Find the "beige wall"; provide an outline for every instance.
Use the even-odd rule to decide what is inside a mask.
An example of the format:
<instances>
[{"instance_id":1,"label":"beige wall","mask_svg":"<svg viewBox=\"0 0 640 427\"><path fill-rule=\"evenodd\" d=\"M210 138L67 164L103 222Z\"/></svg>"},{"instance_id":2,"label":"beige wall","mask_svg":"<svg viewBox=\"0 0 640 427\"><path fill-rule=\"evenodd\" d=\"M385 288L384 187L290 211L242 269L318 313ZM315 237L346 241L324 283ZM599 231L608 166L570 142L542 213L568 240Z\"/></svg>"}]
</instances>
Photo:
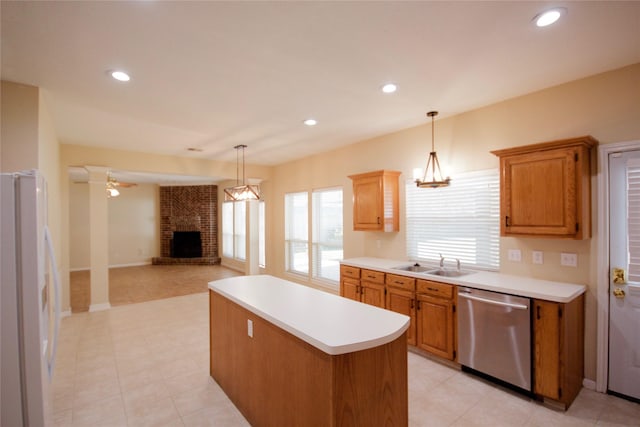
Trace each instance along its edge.
<instances>
[{"instance_id":1,"label":"beige wall","mask_svg":"<svg viewBox=\"0 0 640 427\"><path fill-rule=\"evenodd\" d=\"M413 168L424 167L431 143L430 125L425 116L425 125L361 142L333 151L278 166L273 173L273 197L268 200L269 227L271 232L267 250L268 271L272 274L298 281L299 277L289 276L284 272L283 198L285 193L334 186L344 187L344 258L368 256L406 260L404 205L404 182L412 177ZM490 150L591 134L603 144L621 141L640 140L640 63L628 67L572 82L461 114L437 120L435 126L436 151L454 180L457 173L498 167L498 160ZM596 192L594 175L593 239L576 241L529 238L501 238L501 272L558 281L588 285L587 304L585 373L587 378L595 380L596 362L596 248L598 238ZM400 221L401 231L397 233L352 232L352 189L348 175L378 169L401 170ZM559 262L560 251L578 253L578 268L562 267ZM506 260L507 250L512 248L522 249L523 262L516 263ZM532 250L544 251L544 264L540 266L531 263ZM439 106L426 104L425 112ZM448 113L442 110L441 117Z\"/></svg>"},{"instance_id":2,"label":"beige wall","mask_svg":"<svg viewBox=\"0 0 640 427\"><path fill-rule=\"evenodd\" d=\"M159 195L158 186L154 184L141 184L134 187L120 189L120 196L108 199L108 231L109 241L108 254L110 267L119 266L138 265L151 263L151 258L158 256L160 251L159 232ZM70 188L70 221L73 225L70 229L70 270L90 269L89 247L89 198L88 183L71 183Z\"/></svg>"},{"instance_id":3,"label":"beige wall","mask_svg":"<svg viewBox=\"0 0 640 427\"><path fill-rule=\"evenodd\" d=\"M0 172L14 172L32 169L38 169L47 182L48 205L47 210L47 221L51 236L63 290L63 310L69 305L64 303L68 295L68 280L65 267L66 257L64 253L65 241L62 225L60 163L59 144L43 91L36 87L5 81L1 81L1 104Z\"/></svg>"},{"instance_id":4,"label":"beige wall","mask_svg":"<svg viewBox=\"0 0 640 427\"><path fill-rule=\"evenodd\" d=\"M37 87L2 81L1 86L1 125L0 140L0 172L13 172L38 168L38 124L39 102L39 91Z\"/></svg>"}]
</instances>

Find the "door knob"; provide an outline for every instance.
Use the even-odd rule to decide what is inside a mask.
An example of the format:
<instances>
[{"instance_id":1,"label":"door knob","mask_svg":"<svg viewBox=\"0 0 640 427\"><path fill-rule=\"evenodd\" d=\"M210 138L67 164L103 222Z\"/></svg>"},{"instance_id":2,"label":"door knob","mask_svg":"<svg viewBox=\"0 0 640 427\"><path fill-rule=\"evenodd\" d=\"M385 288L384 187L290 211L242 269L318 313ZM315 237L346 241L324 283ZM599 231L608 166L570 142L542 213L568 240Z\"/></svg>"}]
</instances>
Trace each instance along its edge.
<instances>
[{"instance_id":1,"label":"door knob","mask_svg":"<svg viewBox=\"0 0 640 427\"><path fill-rule=\"evenodd\" d=\"M620 299L624 299L625 295L625 291L623 289L617 288L613 290L613 294L616 298Z\"/></svg>"}]
</instances>

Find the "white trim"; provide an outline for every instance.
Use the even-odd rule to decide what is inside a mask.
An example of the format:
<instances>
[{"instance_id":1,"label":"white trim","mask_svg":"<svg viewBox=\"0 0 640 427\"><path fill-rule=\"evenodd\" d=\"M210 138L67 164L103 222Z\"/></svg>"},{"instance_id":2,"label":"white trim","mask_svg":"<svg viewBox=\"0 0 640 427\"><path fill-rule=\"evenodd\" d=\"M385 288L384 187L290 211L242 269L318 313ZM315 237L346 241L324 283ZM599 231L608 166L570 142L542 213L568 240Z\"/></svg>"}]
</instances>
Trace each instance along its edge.
<instances>
[{"instance_id":1,"label":"white trim","mask_svg":"<svg viewBox=\"0 0 640 427\"><path fill-rule=\"evenodd\" d=\"M110 303L102 303L100 304L91 304L89 308L89 312L95 312L100 311L109 310L111 307Z\"/></svg>"},{"instance_id":2,"label":"white trim","mask_svg":"<svg viewBox=\"0 0 640 427\"><path fill-rule=\"evenodd\" d=\"M64 310L66 311L61 311L61 318L63 318L71 316L72 313L71 310Z\"/></svg>"},{"instance_id":3,"label":"white trim","mask_svg":"<svg viewBox=\"0 0 640 427\"><path fill-rule=\"evenodd\" d=\"M583 387L590 390L596 390L596 381L591 380L584 378L583 381Z\"/></svg>"},{"instance_id":4,"label":"white trim","mask_svg":"<svg viewBox=\"0 0 640 427\"><path fill-rule=\"evenodd\" d=\"M599 392L606 392L608 388L608 367L609 293L609 187L609 171L608 158L610 153L628 151L640 149L640 140L599 145L598 152L598 160L600 172L597 177L597 183L598 187L597 196L598 225L597 264L596 288L597 304L597 354L595 390ZM583 385L588 388L584 381Z\"/></svg>"},{"instance_id":5,"label":"white trim","mask_svg":"<svg viewBox=\"0 0 640 427\"><path fill-rule=\"evenodd\" d=\"M119 268L126 267L141 266L150 265L153 263L150 261L146 261L144 262L140 262L124 264L109 265L108 268ZM82 267L78 268L73 268L69 269L69 272L90 271L90 267Z\"/></svg>"}]
</instances>

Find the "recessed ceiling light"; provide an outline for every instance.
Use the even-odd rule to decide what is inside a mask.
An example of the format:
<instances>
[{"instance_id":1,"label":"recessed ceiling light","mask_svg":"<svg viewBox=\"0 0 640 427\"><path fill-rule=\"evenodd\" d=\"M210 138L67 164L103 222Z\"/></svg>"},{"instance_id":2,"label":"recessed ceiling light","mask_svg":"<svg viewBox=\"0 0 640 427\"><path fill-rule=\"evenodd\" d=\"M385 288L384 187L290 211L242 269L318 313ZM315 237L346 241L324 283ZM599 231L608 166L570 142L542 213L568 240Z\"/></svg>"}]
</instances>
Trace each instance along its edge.
<instances>
[{"instance_id":1,"label":"recessed ceiling light","mask_svg":"<svg viewBox=\"0 0 640 427\"><path fill-rule=\"evenodd\" d=\"M397 89L397 85L393 83L388 83L384 85L383 85L381 89L383 93L394 93Z\"/></svg>"},{"instance_id":2,"label":"recessed ceiling light","mask_svg":"<svg viewBox=\"0 0 640 427\"><path fill-rule=\"evenodd\" d=\"M116 70L110 72L111 76L115 79L119 81L126 82L130 80L130 77L126 72L118 70Z\"/></svg>"},{"instance_id":3,"label":"recessed ceiling light","mask_svg":"<svg viewBox=\"0 0 640 427\"><path fill-rule=\"evenodd\" d=\"M303 123L308 126L315 126L317 124L317 120L313 119L314 118L305 119Z\"/></svg>"},{"instance_id":4,"label":"recessed ceiling light","mask_svg":"<svg viewBox=\"0 0 640 427\"><path fill-rule=\"evenodd\" d=\"M535 16L534 19L536 26L541 27L545 27L550 25L556 22L562 15L566 13L566 9L562 8L555 8L543 12Z\"/></svg>"}]
</instances>

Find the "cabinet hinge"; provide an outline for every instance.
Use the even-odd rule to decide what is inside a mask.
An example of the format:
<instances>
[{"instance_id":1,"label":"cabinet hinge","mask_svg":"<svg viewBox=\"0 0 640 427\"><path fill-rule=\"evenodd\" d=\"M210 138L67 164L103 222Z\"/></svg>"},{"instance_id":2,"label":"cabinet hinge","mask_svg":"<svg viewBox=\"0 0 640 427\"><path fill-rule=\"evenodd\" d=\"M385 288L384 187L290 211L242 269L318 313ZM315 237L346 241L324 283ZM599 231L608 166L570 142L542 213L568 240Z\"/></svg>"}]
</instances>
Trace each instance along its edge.
<instances>
[{"instance_id":1,"label":"cabinet hinge","mask_svg":"<svg viewBox=\"0 0 640 427\"><path fill-rule=\"evenodd\" d=\"M452 308L454 314L456 311L456 305L453 305Z\"/></svg>"},{"instance_id":2,"label":"cabinet hinge","mask_svg":"<svg viewBox=\"0 0 640 427\"><path fill-rule=\"evenodd\" d=\"M579 156L577 152L576 154L575 152L574 157L575 162L577 162L579 158Z\"/></svg>"},{"instance_id":3,"label":"cabinet hinge","mask_svg":"<svg viewBox=\"0 0 640 427\"><path fill-rule=\"evenodd\" d=\"M385 286L384 293L385 297L387 294L387 289Z\"/></svg>"},{"instance_id":4,"label":"cabinet hinge","mask_svg":"<svg viewBox=\"0 0 640 427\"><path fill-rule=\"evenodd\" d=\"M558 317L561 318L562 318L563 312L562 308L560 306L558 309Z\"/></svg>"}]
</instances>

